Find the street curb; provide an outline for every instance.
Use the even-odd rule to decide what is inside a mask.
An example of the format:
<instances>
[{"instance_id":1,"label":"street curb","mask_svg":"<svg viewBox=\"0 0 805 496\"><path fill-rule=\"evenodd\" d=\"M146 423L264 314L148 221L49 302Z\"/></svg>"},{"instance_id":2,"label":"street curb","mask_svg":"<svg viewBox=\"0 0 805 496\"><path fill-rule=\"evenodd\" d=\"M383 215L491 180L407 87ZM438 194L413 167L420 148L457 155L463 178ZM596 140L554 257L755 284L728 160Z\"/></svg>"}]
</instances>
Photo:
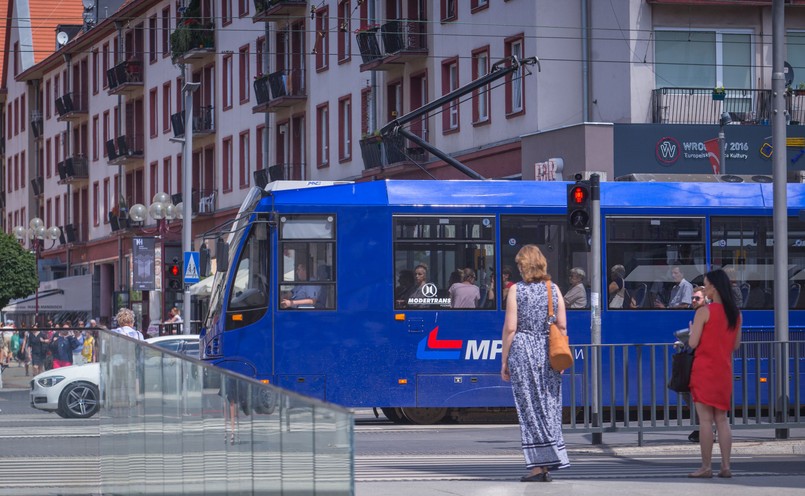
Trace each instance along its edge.
<instances>
[{"instance_id":1,"label":"street curb","mask_svg":"<svg viewBox=\"0 0 805 496\"><path fill-rule=\"evenodd\" d=\"M667 453L672 450L674 454L700 454L700 448L698 444L654 444L654 445L638 447L632 446L607 446L567 447L568 453L580 455L587 454L593 455L600 454L619 456L627 456L657 454ZM805 440L782 440L757 442L751 441L733 441L732 455L805 455ZM713 449L713 454L719 454L720 450L717 442Z\"/></svg>"}]
</instances>

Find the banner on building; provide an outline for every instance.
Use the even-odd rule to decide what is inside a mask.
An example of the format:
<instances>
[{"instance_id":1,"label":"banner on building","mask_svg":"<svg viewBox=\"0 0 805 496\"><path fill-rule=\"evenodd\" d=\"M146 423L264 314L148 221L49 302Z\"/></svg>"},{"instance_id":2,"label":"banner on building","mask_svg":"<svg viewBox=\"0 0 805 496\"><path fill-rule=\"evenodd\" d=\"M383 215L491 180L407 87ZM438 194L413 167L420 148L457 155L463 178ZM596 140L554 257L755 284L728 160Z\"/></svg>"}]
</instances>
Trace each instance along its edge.
<instances>
[{"instance_id":1,"label":"banner on building","mask_svg":"<svg viewBox=\"0 0 805 496\"><path fill-rule=\"evenodd\" d=\"M721 169L720 162L720 151L719 142L718 138L714 138L703 142L707 151L708 157L714 174L720 174Z\"/></svg>"},{"instance_id":2,"label":"banner on building","mask_svg":"<svg viewBox=\"0 0 805 496\"><path fill-rule=\"evenodd\" d=\"M132 240L132 289L136 291L152 291L156 289L155 284L155 268L156 262L155 249L156 239L152 237L134 237Z\"/></svg>"}]
</instances>

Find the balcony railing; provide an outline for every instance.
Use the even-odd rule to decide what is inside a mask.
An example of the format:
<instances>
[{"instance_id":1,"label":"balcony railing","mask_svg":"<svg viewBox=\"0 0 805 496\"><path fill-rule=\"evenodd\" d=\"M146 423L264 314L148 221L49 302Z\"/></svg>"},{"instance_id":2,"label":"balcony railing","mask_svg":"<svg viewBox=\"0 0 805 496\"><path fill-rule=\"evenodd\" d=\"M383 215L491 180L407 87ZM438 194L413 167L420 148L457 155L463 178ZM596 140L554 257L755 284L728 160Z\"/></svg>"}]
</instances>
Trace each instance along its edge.
<instances>
[{"instance_id":1,"label":"balcony railing","mask_svg":"<svg viewBox=\"0 0 805 496\"><path fill-rule=\"evenodd\" d=\"M382 167L407 161L407 154L417 153L417 157L424 156L424 152L418 152L419 148L405 149L405 138L401 136L395 136L383 137L372 135L360 140L360 145L362 157L364 164L364 169L369 169L377 167Z\"/></svg>"},{"instance_id":2,"label":"balcony railing","mask_svg":"<svg viewBox=\"0 0 805 496\"><path fill-rule=\"evenodd\" d=\"M267 172L269 181L284 180L305 180L305 163L281 163L272 165L267 170Z\"/></svg>"},{"instance_id":3,"label":"balcony railing","mask_svg":"<svg viewBox=\"0 0 805 496\"><path fill-rule=\"evenodd\" d=\"M307 100L304 69L292 69L277 71L255 81L255 90L258 104L253 111L256 112L272 112L284 108L290 107L302 101Z\"/></svg>"},{"instance_id":4,"label":"balcony railing","mask_svg":"<svg viewBox=\"0 0 805 496\"><path fill-rule=\"evenodd\" d=\"M87 223L69 223L59 227L61 227L60 244L78 244L85 243L88 239L88 227Z\"/></svg>"},{"instance_id":5,"label":"balcony railing","mask_svg":"<svg viewBox=\"0 0 805 496\"><path fill-rule=\"evenodd\" d=\"M213 214L217 208L217 191L213 189L192 190L192 205L191 205L193 214L206 215Z\"/></svg>"},{"instance_id":6,"label":"balcony railing","mask_svg":"<svg viewBox=\"0 0 805 496\"><path fill-rule=\"evenodd\" d=\"M6 145L6 140L5 136L0 136L0 157L5 157Z\"/></svg>"},{"instance_id":7,"label":"balcony railing","mask_svg":"<svg viewBox=\"0 0 805 496\"><path fill-rule=\"evenodd\" d=\"M77 120L86 117L88 112L88 100L86 92L70 92L63 95L55 100L55 105L58 116L57 121Z\"/></svg>"},{"instance_id":8,"label":"balcony railing","mask_svg":"<svg viewBox=\"0 0 805 496\"><path fill-rule=\"evenodd\" d=\"M357 34L356 38L363 62L361 66L361 71L372 70L389 70L409 61L424 58L428 55L426 23L420 21L404 20L391 20L380 27L380 37L383 47L381 51L374 28L365 29Z\"/></svg>"},{"instance_id":9,"label":"balcony railing","mask_svg":"<svg viewBox=\"0 0 805 496\"><path fill-rule=\"evenodd\" d=\"M193 135L208 135L215 133L214 110L214 106L201 106L193 111ZM185 134L185 113L183 111L171 114L171 121L173 132L175 137L183 137Z\"/></svg>"},{"instance_id":10,"label":"balcony railing","mask_svg":"<svg viewBox=\"0 0 805 496\"><path fill-rule=\"evenodd\" d=\"M34 196L39 196L44 194L44 178L40 176L31 179L30 185Z\"/></svg>"},{"instance_id":11,"label":"balcony railing","mask_svg":"<svg viewBox=\"0 0 805 496\"><path fill-rule=\"evenodd\" d=\"M140 161L144 155L144 141L142 133L136 134L132 133L117 137L106 142L107 157L109 165L124 165L131 162Z\"/></svg>"},{"instance_id":12,"label":"balcony railing","mask_svg":"<svg viewBox=\"0 0 805 496\"><path fill-rule=\"evenodd\" d=\"M726 89L722 98L718 95L714 96L712 88L678 88L660 88L652 91L652 122L666 124L719 124L722 113L728 111L734 123L759 124L771 122L771 97L771 90L738 89Z\"/></svg>"},{"instance_id":13,"label":"balcony railing","mask_svg":"<svg viewBox=\"0 0 805 496\"><path fill-rule=\"evenodd\" d=\"M78 154L74 156L66 158L65 160L57 164L57 168L60 178L59 182L64 184L86 180L89 176L88 171L88 159L82 154Z\"/></svg>"},{"instance_id":14,"label":"balcony railing","mask_svg":"<svg viewBox=\"0 0 805 496\"><path fill-rule=\"evenodd\" d=\"M253 22L268 22L293 18L305 17L308 11L306 0L254 0L255 14L253 18Z\"/></svg>"},{"instance_id":15,"label":"balcony railing","mask_svg":"<svg viewBox=\"0 0 805 496\"><path fill-rule=\"evenodd\" d=\"M143 62L137 59L132 59L121 63L107 70L108 92L113 95L118 94L127 94L142 91L144 86L143 79Z\"/></svg>"},{"instance_id":16,"label":"balcony railing","mask_svg":"<svg viewBox=\"0 0 805 496\"><path fill-rule=\"evenodd\" d=\"M35 139L40 139L43 134L43 117L41 111L35 110L31 112L30 121L30 127Z\"/></svg>"}]
</instances>

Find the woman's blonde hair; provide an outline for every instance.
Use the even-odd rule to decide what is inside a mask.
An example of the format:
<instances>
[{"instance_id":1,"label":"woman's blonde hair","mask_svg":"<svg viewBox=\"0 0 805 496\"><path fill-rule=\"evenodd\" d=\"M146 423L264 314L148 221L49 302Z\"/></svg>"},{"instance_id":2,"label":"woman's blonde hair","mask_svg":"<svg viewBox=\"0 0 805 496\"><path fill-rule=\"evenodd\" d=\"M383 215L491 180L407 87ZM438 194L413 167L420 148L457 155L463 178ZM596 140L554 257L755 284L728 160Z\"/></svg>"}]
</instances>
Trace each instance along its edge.
<instances>
[{"instance_id":1,"label":"woman's blonde hair","mask_svg":"<svg viewBox=\"0 0 805 496\"><path fill-rule=\"evenodd\" d=\"M547 260L539 248L536 245L531 244L523 246L516 256L515 259L522 277L524 281L529 283L547 281L551 279L550 275L547 272Z\"/></svg>"},{"instance_id":2,"label":"woman's blonde hair","mask_svg":"<svg viewBox=\"0 0 805 496\"><path fill-rule=\"evenodd\" d=\"M127 308L121 308L116 316L117 322L120 327L124 326L128 326L130 327L134 325L135 317L133 311Z\"/></svg>"}]
</instances>

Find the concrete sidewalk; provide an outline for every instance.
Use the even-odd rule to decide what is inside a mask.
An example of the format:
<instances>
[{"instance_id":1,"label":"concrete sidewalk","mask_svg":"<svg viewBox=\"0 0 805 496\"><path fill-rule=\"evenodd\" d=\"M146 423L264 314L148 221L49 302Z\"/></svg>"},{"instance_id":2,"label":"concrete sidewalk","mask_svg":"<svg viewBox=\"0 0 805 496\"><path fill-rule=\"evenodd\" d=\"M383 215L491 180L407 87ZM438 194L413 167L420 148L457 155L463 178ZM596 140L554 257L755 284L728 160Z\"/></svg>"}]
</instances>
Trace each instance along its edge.
<instances>
[{"instance_id":1,"label":"concrete sidewalk","mask_svg":"<svg viewBox=\"0 0 805 496\"><path fill-rule=\"evenodd\" d=\"M29 376L25 376L25 370L24 366L18 367L16 361L12 360L8 368L5 369L0 376L0 389L4 390L17 389L30 389L30 381L33 376L32 369L29 365Z\"/></svg>"}]
</instances>

